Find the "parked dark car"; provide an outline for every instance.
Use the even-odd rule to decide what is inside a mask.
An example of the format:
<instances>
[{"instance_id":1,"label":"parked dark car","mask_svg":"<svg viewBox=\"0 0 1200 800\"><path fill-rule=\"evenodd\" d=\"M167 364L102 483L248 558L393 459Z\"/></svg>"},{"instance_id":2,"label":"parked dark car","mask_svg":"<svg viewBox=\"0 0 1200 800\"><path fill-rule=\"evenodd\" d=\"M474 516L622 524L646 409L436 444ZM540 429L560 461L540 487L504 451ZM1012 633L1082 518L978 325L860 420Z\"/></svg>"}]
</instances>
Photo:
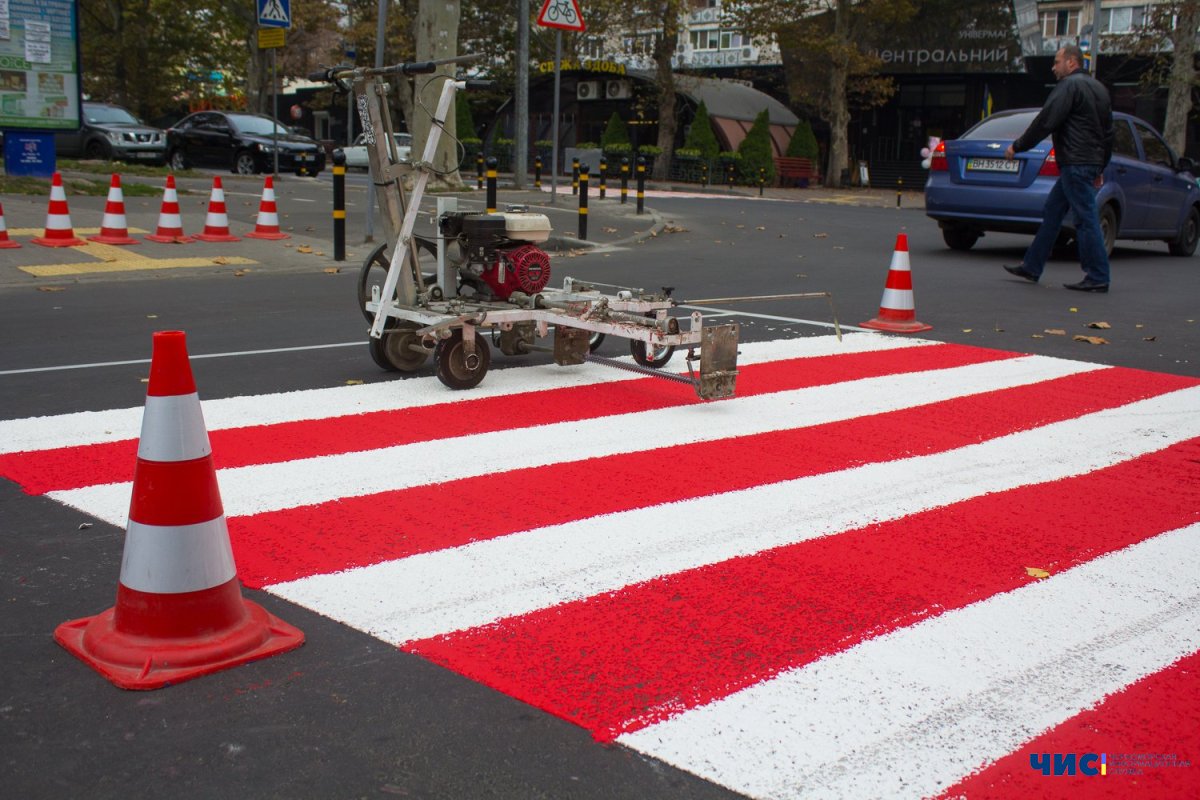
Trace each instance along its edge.
<instances>
[{"instance_id":1,"label":"parked dark car","mask_svg":"<svg viewBox=\"0 0 1200 800\"><path fill-rule=\"evenodd\" d=\"M166 138L163 130L144 124L125 108L117 105L84 101L81 107L81 128L77 131L59 132L55 134L55 148L57 156L103 160L116 160L165 164Z\"/></svg>"},{"instance_id":2,"label":"parked dark car","mask_svg":"<svg viewBox=\"0 0 1200 800\"><path fill-rule=\"evenodd\" d=\"M1009 144L1024 132L1040 109L1021 109L996 113L972 127L961 138L939 143L933 153L925 193L926 214L938 221L947 247L968 251L986 231L1035 233L1041 220L1044 203L1059 174L1050 138L1008 162L1002 155ZM1111 253L1116 239L1165 241L1172 255L1191 256L1200 238L1200 193L1191 159L1178 157L1152 125L1125 113L1114 113L1114 152L1096 199L1106 248ZM1074 219L1069 214L1058 245L1067 246L1073 241Z\"/></svg>"},{"instance_id":3,"label":"parked dark car","mask_svg":"<svg viewBox=\"0 0 1200 800\"><path fill-rule=\"evenodd\" d=\"M278 167L280 171L316 175L325 168L325 152L314 139L294 132L281 123L264 115L236 112L204 111L191 114L167 130L167 158L171 167L178 170L194 166L226 168L238 174L247 175L273 171L276 141L278 145Z\"/></svg>"}]
</instances>

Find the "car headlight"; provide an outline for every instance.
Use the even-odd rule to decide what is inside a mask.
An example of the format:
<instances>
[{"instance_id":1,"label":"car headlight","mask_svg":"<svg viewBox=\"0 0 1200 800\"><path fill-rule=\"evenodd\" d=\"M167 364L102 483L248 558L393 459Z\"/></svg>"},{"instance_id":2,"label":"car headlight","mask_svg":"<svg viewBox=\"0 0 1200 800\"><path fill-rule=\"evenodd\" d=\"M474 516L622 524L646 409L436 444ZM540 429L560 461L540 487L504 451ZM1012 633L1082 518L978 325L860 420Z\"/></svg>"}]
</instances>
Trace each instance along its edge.
<instances>
[{"instance_id":1,"label":"car headlight","mask_svg":"<svg viewBox=\"0 0 1200 800\"><path fill-rule=\"evenodd\" d=\"M274 153L276 149L273 145L268 144L264 143L259 143L255 146L260 152L267 153Z\"/></svg>"},{"instance_id":2,"label":"car headlight","mask_svg":"<svg viewBox=\"0 0 1200 800\"><path fill-rule=\"evenodd\" d=\"M110 131L106 131L105 134L106 138L114 145L118 145L122 143L122 135L120 132Z\"/></svg>"}]
</instances>

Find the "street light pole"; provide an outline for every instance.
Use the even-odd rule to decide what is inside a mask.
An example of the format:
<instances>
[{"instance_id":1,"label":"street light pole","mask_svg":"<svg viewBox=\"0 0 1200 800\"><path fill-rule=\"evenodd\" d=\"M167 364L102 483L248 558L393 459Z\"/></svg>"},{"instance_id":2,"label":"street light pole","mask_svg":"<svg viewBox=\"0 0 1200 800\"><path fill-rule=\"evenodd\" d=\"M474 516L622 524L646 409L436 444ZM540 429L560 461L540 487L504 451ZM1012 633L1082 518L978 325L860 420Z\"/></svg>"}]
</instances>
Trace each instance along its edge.
<instances>
[{"instance_id":1,"label":"street light pole","mask_svg":"<svg viewBox=\"0 0 1200 800\"><path fill-rule=\"evenodd\" d=\"M519 0L518 5L517 58L515 104L515 130L514 187L519 190L525 188L529 145L528 107L529 55L529 0Z\"/></svg>"}]
</instances>

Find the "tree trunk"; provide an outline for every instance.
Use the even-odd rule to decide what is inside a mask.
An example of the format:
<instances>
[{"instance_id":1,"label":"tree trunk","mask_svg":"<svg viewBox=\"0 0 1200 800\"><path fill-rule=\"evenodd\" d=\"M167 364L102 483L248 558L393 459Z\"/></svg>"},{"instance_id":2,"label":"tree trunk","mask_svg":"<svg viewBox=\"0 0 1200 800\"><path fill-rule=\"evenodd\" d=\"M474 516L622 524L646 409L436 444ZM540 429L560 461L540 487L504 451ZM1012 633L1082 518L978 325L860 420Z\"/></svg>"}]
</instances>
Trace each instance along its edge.
<instances>
[{"instance_id":1,"label":"tree trunk","mask_svg":"<svg viewBox=\"0 0 1200 800\"><path fill-rule=\"evenodd\" d=\"M415 24L415 48L417 61L437 60L456 56L460 8L457 0L421 0ZM414 139L414 153L422 153L432 127L432 117L445 82L443 78L453 80L457 71L457 65L443 65L432 76L416 75L415 92L415 111L409 121ZM462 182L457 170L458 164L454 110L452 105L443 124L443 131L432 165L438 174L430 178L438 185L459 187Z\"/></svg>"},{"instance_id":2,"label":"tree trunk","mask_svg":"<svg viewBox=\"0 0 1200 800\"><path fill-rule=\"evenodd\" d=\"M849 73L848 60L842 49L855 46L848 39L849 0L838 0L835 13L834 46L831 53L832 59L830 79L830 142L829 157L824 184L828 187L840 186L842 182L842 170L848 168L848 145L847 130L850 118L847 93Z\"/></svg>"},{"instance_id":3,"label":"tree trunk","mask_svg":"<svg viewBox=\"0 0 1200 800\"><path fill-rule=\"evenodd\" d=\"M652 176L656 180L668 180L677 128L676 105L677 101L672 62L677 48L679 19L681 11L679 0L668 0L663 4L662 33L655 46L656 80L658 84L658 126L657 147L661 149L654 162Z\"/></svg>"},{"instance_id":4,"label":"tree trunk","mask_svg":"<svg viewBox=\"0 0 1200 800\"><path fill-rule=\"evenodd\" d=\"M1186 146L1187 123L1192 106L1192 88L1195 76L1194 60L1196 49L1196 32L1200 24L1200 0L1186 0L1180 4L1178 22L1170 37L1173 45L1172 64L1168 84L1168 101L1163 136L1176 153L1182 154Z\"/></svg>"}]
</instances>

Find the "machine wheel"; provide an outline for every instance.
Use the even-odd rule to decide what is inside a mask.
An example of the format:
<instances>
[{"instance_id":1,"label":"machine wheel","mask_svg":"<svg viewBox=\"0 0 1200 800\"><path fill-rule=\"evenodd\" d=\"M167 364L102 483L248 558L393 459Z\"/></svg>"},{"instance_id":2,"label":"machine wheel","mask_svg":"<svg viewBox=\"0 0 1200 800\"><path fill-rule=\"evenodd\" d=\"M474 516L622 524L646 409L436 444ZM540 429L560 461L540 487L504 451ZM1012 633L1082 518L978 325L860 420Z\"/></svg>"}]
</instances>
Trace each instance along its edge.
<instances>
[{"instance_id":1,"label":"machine wheel","mask_svg":"<svg viewBox=\"0 0 1200 800\"><path fill-rule=\"evenodd\" d=\"M370 355L377 365L388 371L413 372L419 370L425 363L429 353L413 350L410 345L419 344L420 340L415 333L417 326L412 323L402 323L398 327L386 330L379 339L371 337L368 340Z\"/></svg>"},{"instance_id":2,"label":"machine wheel","mask_svg":"<svg viewBox=\"0 0 1200 800\"><path fill-rule=\"evenodd\" d=\"M373 286L379 285L381 293L390 263L390 259L386 251L387 246L386 242L377 246L366 258L361 268L357 285L357 296L359 309L370 324L374 322L374 314L365 310L365 304L371 300ZM436 270L437 242L415 236L423 275L426 268ZM432 277L426 276L426 284L436 281L436 273Z\"/></svg>"},{"instance_id":3,"label":"machine wheel","mask_svg":"<svg viewBox=\"0 0 1200 800\"><path fill-rule=\"evenodd\" d=\"M233 172L240 175L253 175L257 173L257 165L253 153L246 151L240 151L235 157L233 167Z\"/></svg>"},{"instance_id":4,"label":"machine wheel","mask_svg":"<svg viewBox=\"0 0 1200 800\"><path fill-rule=\"evenodd\" d=\"M602 333L595 332L590 334L588 348L590 352L595 352L601 345L607 337Z\"/></svg>"},{"instance_id":5,"label":"machine wheel","mask_svg":"<svg viewBox=\"0 0 1200 800\"><path fill-rule=\"evenodd\" d=\"M189 168L189 164L185 154L182 150L176 149L169 154L167 158L167 163L170 168L175 171L182 171Z\"/></svg>"},{"instance_id":6,"label":"machine wheel","mask_svg":"<svg viewBox=\"0 0 1200 800\"><path fill-rule=\"evenodd\" d=\"M975 244L981 236L980 232L968 228L956 227L944 227L942 231L943 238L946 245L953 250L966 251L970 250Z\"/></svg>"},{"instance_id":7,"label":"machine wheel","mask_svg":"<svg viewBox=\"0 0 1200 800\"><path fill-rule=\"evenodd\" d=\"M485 338L476 330L475 337L475 353L470 356L466 355L462 329L457 329L449 338L440 340L434 352L437 376L442 383L451 389L460 390L474 388L482 381L490 365L490 351Z\"/></svg>"},{"instance_id":8,"label":"machine wheel","mask_svg":"<svg viewBox=\"0 0 1200 800\"><path fill-rule=\"evenodd\" d=\"M675 346L653 346L647 349L647 343L636 340L630 340L631 353L635 361L642 366L658 369L666 365L670 360L675 350Z\"/></svg>"},{"instance_id":9,"label":"machine wheel","mask_svg":"<svg viewBox=\"0 0 1200 800\"><path fill-rule=\"evenodd\" d=\"M1192 206L1185 220L1179 236L1176 240L1168 242L1169 251L1171 255L1185 257L1193 255L1200 240L1200 210Z\"/></svg>"},{"instance_id":10,"label":"machine wheel","mask_svg":"<svg viewBox=\"0 0 1200 800\"><path fill-rule=\"evenodd\" d=\"M85 158L91 160L111 160L111 149L105 144L98 140L93 140L87 144L84 154Z\"/></svg>"}]
</instances>

